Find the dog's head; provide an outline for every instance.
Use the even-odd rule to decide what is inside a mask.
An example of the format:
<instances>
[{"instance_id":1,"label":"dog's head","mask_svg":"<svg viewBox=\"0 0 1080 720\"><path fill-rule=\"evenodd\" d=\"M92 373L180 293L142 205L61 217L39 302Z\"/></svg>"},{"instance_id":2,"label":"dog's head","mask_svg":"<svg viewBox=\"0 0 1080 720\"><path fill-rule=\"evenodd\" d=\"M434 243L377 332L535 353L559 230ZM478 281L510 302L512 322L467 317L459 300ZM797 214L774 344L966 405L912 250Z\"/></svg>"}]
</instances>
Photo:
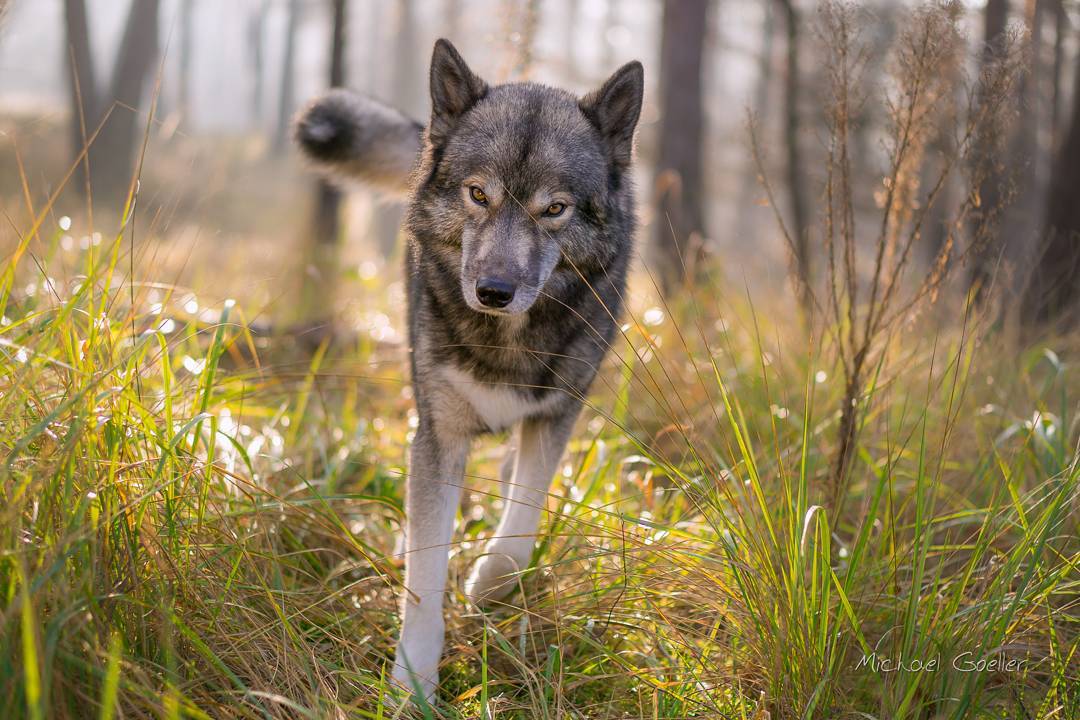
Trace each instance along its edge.
<instances>
[{"instance_id":1,"label":"dog's head","mask_svg":"<svg viewBox=\"0 0 1080 720\"><path fill-rule=\"evenodd\" d=\"M435 45L430 73L432 114L427 132L428 150L414 199L411 223L448 246L460 247L460 282L465 301L473 310L501 314L524 313L532 306L557 267L575 273L577 264L605 256L613 249L601 247L612 195L626 188L634 134L642 103L643 71L639 62L624 65L596 91L580 99L558 89L531 83L517 83L491 87L472 72L451 44L441 39Z\"/></svg>"}]
</instances>

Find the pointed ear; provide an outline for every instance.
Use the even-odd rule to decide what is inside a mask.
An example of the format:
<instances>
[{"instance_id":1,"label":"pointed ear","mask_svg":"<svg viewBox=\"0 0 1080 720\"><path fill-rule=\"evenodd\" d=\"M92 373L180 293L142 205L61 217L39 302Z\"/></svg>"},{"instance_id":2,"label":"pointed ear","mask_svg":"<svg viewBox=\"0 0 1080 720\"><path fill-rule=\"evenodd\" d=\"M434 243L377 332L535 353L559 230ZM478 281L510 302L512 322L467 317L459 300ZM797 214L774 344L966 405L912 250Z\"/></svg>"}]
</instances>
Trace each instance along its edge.
<instances>
[{"instance_id":1,"label":"pointed ear","mask_svg":"<svg viewBox=\"0 0 1080 720\"><path fill-rule=\"evenodd\" d=\"M609 149L616 164L623 169L631 162L634 132L640 115L644 88L644 74L641 62L633 61L620 68L597 90L587 95L579 101L580 109L599 131Z\"/></svg>"},{"instance_id":2,"label":"pointed ear","mask_svg":"<svg viewBox=\"0 0 1080 720\"><path fill-rule=\"evenodd\" d=\"M429 136L432 142L438 145L444 142L461 116L487 94L488 86L484 81L472 72L454 46L447 39L438 39L435 44L432 57L430 72L430 89L432 104L432 115L429 130Z\"/></svg>"}]
</instances>

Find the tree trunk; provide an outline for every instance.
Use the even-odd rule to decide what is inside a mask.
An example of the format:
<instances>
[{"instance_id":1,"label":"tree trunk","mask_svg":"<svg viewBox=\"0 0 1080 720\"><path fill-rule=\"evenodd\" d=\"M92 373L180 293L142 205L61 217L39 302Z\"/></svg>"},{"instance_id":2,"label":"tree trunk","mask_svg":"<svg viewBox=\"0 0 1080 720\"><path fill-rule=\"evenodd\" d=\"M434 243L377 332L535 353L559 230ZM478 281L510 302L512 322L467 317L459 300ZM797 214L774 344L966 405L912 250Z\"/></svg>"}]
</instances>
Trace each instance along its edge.
<instances>
[{"instance_id":1,"label":"tree trunk","mask_svg":"<svg viewBox=\"0 0 1080 720\"><path fill-rule=\"evenodd\" d=\"M773 58L775 27L775 15L772 2L762 4L762 13L760 51L754 97L750 109L759 127L767 126L770 116L769 100L773 76ZM751 245L757 241L758 215L751 209L760 191L757 162L751 154L747 154L745 175L741 183L740 195L736 205L736 225L734 237Z\"/></svg>"},{"instance_id":2,"label":"tree trunk","mask_svg":"<svg viewBox=\"0 0 1080 720\"><path fill-rule=\"evenodd\" d=\"M179 40L178 97L178 111L183 123L189 123L191 115L191 80L192 50L194 38L194 8L195 0L182 0L179 22Z\"/></svg>"},{"instance_id":3,"label":"tree trunk","mask_svg":"<svg viewBox=\"0 0 1080 720\"><path fill-rule=\"evenodd\" d=\"M428 90L426 60L424 53L417 53L418 42L417 35L416 0L397 0L397 29L393 51L394 67L390 77L393 84L394 103L407 114L413 117L421 116L426 108Z\"/></svg>"},{"instance_id":4,"label":"tree trunk","mask_svg":"<svg viewBox=\"0 0 1080 720\"><path fill-rule=\"evenodd\" d=\"M811 274L808 241L808 215L802 169L803 161L799 139L800 133L799 94L800 85L799 70L799 16L793 0L777 0L785 16L786 47L784 131L787 160L787 181L792 223L791 234L794 247L794 268L798 286L799 302L803 311L809 311Z\"/></svg>"},{"instance_id":5,"label":"tree trunk","mask_svg":"<svg viewBox=\"0 0 1080 720\"><path fill-rule=\"evenodd\" d=\"M952 232L951 224L954 211L955 183L952 172L946 177L932 207L928 208L928 213L925 219L921 249L925 266L928 272L933 272L939 261L943 261L948 266L952 253L952 248L947 246ZM945 168L945 164L955 155L956 150L953 132L951 112L945 111L944 116L938 115L936 131L923 161L921 188L931 188ZM957 98L954 102L961 103L963 99Z\"/></svg>"},{"instance_id":6,"label":"tree trunk","mask_svg":"<svg viewBox=\"0 0 1080 720\"><path fill-rule=\"evenodd\" d=\"M365 76L363 82L363 87L366 92L374 96L389 100L389 95L384 95L385 85L383 69L379 61L382 57L387 45L383 36L383 23L387 21L386 6L382 3L369 3L367 7L367 15L362 26L368 31L361 43L364 49Z\"/></svg>"},{"instance_id":7,"label":"tree trunk","mask_svg":"<svg viewBox=\"0 0 1080 720\"><path fill-rule=\"evenodd\" d=\"M321 321L332 312L336 293L339 243L341 233L340 212L342 201L342 193L336 186L324 179L318 179L316 183L315 211L309 252L308 271L304 274L301 306L306 319ZM333 12L331 34L331 49L328 78L330 87L342 87L345 81L345 53L347 18L347 0L332 0Z\"/></svg>"},{"instance_id":8,"label":"tree trunk","mask_svg":"<svg viewBox=\"0 0 1080 720\"><path fill-rule=\"evenodd\" d=\"M1046 195L1043 151L1040 147L1039 136L1047 117L1041 92L1044 81L1042 54L1043 45L1042 20L1045 8L1045 0L1026 0L1024 16L1029 38L1026 56L1026 68L1018 81L1017 96L1019 113L1023 121L1016 123L1010 143L1008 166L1013 174L1008 180L1015 183L1015 192L1004 212L997 252L1014 264L1022 258L1031 258L1031 247L1037 247ZM1018 291L1018 287L1014 285L1011 290Z\"/></svg>"},{"instance_id":9,"label":"tree trunk","mask_svg":"<svg viewBox=\"0 0 1080 720\"><path fill-rule=\"evenodd\" d=\"M87 13L84 0L65 0L65 21L66 43L63 56L63 63L68 72L70 111L70 131L73 159L77 158L83 150L89 136L95 129L100 117L97 107L97 93L90 46ZM78 189L84 192L89 190L89 159L85 158L80 164L81 180L78 184Z\"/></svg>"},{"instance_id":10,"label":"tree trunk","mask_svg":"<svg viewBox=\"0 0 1080 720\"><path fill-rule=\"evenodd\" d=\"M1041 247L1031 276L1028 282L1021 307L1024 320L1029 324L1064 323L1076 317L1080 295L1080 204L1077 200L1077 189L1080 185L1080 53L1074 80L1073 104L1071 124L1056 159L1051 178Z\"/></svg>"},{"instance_id":11,"label":"tree trunk","mask_svg":"<svg viewBox=\"0 0 1080 720\"><path fill-rule=\"evenodd\" d=\"M704 225L701 201L703 180L702 163L704 114L703 109L702 73L708 0L682 0L663 4L660 92L661 112L659 151L655 182L656 206L653 249L664 294L669 295L685 280L683 268L691 269L701 251L704 239Z\"/></svg>"},{"instance_id":12,"label":"tree trunk","mask_svg":"<svg viewBox=\"0 0 1080 720\"><path fill-rule=\"evenodd\" d=\"M599 28L600 34L599 40L601 47L601 66L605 72L610 72L614 63L614 48L612 43L608 39L606 35L606 30L617 25L619 14L617 4L617 0L607 0L605 4L605 11L601 25ZM668 13L668 3L661 3L664 7L664 18Z\"/></svg>"},{"instance_id":13,"label":"tree trunk","mask_svg":"<svg viewBox=\"0 0 1080 720\"><path fill-rule=\"evenodd\" d=\"M1005 139L1001 136L1000 127L990 130L979 139L979 147L975 154L981 166L975 170L982 178L979 190L979 209L972 222L972 238L973 248L970 286L977 300L985 299L986 291L993 278L1000 256L999 234L994 229L1003 205L1002 185L1004 178L1001 160ZM1005 49L1009 5L1008 0L987 0L984 16L984 43L982 61L984 67L1001 60Z\"/></svg>"},{"instance_id":14,"label":"tree trunk","mask_svg":"<svg viewBox=\"0 0 1080 720\"><path fill-rule=\"evenodd\" d=\"M394 59L390 73L384 73L380 76L390 81L391 86L381 88L395 105L411 117L423 117L426 104L425 98L427 85L424 74L417 60L416 42L415 0L397 0L396 4L396 30L391 51ZM373 234L382 257L390 257L398 247L398 238L403 215L403 206L397 202L379 204L375 209Z\"/></svg>"},{"instance_id":15,"label":"tree trunk","mask_svg":"<svg viewBox=\"0 0 1080 720\"><path fill-rule=\"evenodd\" d=\"M249 71L252 80L251 95L251 123L253 128L260 128L262 124L265 89L264 76L265 32L266 20L270 7L270 0L262 0L249 19L248 29Z\"/></svg>"},{"instance_id":16,"label":"tree trunk","mask_svg":"<svg viewBox=\"0 0 1080 720\"><path fill-rule=\"evenodd\" d=\"M923 259L928 272L932 271L944 252L949 251L946 246L950 232L950 218L954 203L953 197L954 193L953 184L947 177L926 219L924 237L922 245ZM936 178L941 169L941 161L926 163L924 178L924 186ZM943 154L951 149L943 144ZM947 254L944 260L947 266L950 258ZM942 138L943 143L951 142L948 138Z\"/></svg>"},{"instance_id":17,"label":"tree trunk","mask_svg":"<svg viewBox=\"0 0 1080 720\"><path fill-rule=\"evenodd\" d=\"M340 231L339 212L341 201L341 193L339 189L324 179L318 179L315 226L315 238L317 243L323 245L336 246ZM333 19L329 82L330 87L340 87L344 85L344 65L346 18L346 0L333 0Z\"/></svg>"},{"instance_id":18,"label":"tree trunk","mask_svg":"<svg viewBox=\"0 0 1080 720\"><path fill-rule=\"evenodd\" d=\"M568 5L563 19L564 23L561 29L563 35L562 52L562 71L563 75L571 85L577 85L580 75L578 64L578 47L576 35L579 21L580 5L580 0L568 0Z\"/></svg>"},{"instance_id":19,"label":"tree trunk","mask_svg":"<svg viewBox=\"0 0 1080 720\"><path fill-rule=\"evenodd\" d=\"M1065 40L1069 30L1069 21L1065 9L1064 0L1054 0L1054 14L1055 40L1053 53L1051 103L1050 115L1051 119L1051 151L1056 150L1060 144L1062 121L1061 115L1062 97L1061 91L1063 70L1065 61L1064 52Z\"/></svg>"},{"instance_id":20,"label":"tree trunk","mask_svg":"<svg viewBox=\"0 0 1080 720\"><path fill-rule=\"evenodd\" d=\"M1039 130L1046 115L1043 111L1043 98L1039 92L1044 81L1042 60L1043 42L1043 22L1046 0L1027 0L1025 19L1030 39L1027 71L1020 77L1018 90L1021 115L1029 120L1018 123L1016 128L1014 166L1023 167L1020 184L1021 192L1034 190L1038 171Z\"/></svg>"},{"instance_id":21,"label":"tree trunk","mask_svg":"<svg viewBox=\"0 0 1080 720\"><path fill-rule=\"evenodd\" d=\"M522 23L519 33L520 39L513 77L528 79L533 69L535 58L535 45L539 27L540 17L539 0L527 0L523 12Z\"/></svg>"},{"instance_id":22,"label":"tree trunk","mask_svg":"<svg viewBox=\"0 0 1080 720\"><path fill-rule=\"evenodd\" d=\"M273 145L274 154L282 154L288 145L290 123L295 107L295 58L297 30L299 22L300 0L288 0L283 61L281 75L277 122Z\"/></svg>"},{"instance_id":23,"label":"tree trunk","mask_svg":"<svg viewBox=\"0 0 1080 720\"><path fill-rule=\"evenodd\" d=\"M445 29L445 36L459 48L461 47L460 41L462 41L461 32L461 20L463 12L462 4L462 0L444 0L444 4L442 16L442 25Z\"/></svg>"},{"instance_id":24,"label":"tree trunk","mask_svg":"<svg viewBox=\"0 0 1080 720\"><path fill-rule=\"evenodd\" d=\"M139 115L150 78L157 73L159 9L159 0L133 0L114 67L108 95L101 110L105 112L112 108L109 118L91 149L91 166L96 186L95 193L111 201L122 200L131 182L135 166L137 141L141 124Z\"/></svg>"}]
</instances>

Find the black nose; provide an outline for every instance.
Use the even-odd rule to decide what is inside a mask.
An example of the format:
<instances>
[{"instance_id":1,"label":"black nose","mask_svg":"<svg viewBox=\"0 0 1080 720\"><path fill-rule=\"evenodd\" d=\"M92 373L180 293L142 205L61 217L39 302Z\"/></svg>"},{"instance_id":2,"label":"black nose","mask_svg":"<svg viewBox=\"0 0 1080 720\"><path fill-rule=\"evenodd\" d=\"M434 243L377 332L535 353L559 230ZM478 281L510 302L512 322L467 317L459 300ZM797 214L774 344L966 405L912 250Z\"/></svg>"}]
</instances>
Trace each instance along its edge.
<instances>
[{"instance_id":1,"label":"black nose","mask_svg":"<svg viewBox=\"0 0 1080 720\"><path fill-rule=\"evenodd\" d=\"M477 281L476 288L477 297L483 306L494 308L501 308L509 305L513 299L516 288L513 284L494 278L482 277Z\"/></svg>"}]
</instances>

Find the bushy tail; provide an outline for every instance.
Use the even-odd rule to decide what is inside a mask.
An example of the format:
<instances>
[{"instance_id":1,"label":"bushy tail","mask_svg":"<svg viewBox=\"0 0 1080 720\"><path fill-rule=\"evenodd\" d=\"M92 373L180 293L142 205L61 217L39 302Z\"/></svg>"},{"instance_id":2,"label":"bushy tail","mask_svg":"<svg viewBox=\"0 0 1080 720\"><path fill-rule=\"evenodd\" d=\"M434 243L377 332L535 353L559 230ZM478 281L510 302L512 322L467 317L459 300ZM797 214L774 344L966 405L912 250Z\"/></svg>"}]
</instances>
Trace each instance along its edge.
<instances>
[{"instance_id":1,"label":"bushy tail","mask_svg":"<svg viewBox=\"0 0 1080 720\"><path fill-rule=\"evenodd\" d=\"M316 99L298 114L295 124L295 138L305 154L322 168L335 174L358 180L375 188L392 194L404 194L421 149L423 126L397 110L366 96L347 90L335 89Z\"/></svg>"}]
</instances>

